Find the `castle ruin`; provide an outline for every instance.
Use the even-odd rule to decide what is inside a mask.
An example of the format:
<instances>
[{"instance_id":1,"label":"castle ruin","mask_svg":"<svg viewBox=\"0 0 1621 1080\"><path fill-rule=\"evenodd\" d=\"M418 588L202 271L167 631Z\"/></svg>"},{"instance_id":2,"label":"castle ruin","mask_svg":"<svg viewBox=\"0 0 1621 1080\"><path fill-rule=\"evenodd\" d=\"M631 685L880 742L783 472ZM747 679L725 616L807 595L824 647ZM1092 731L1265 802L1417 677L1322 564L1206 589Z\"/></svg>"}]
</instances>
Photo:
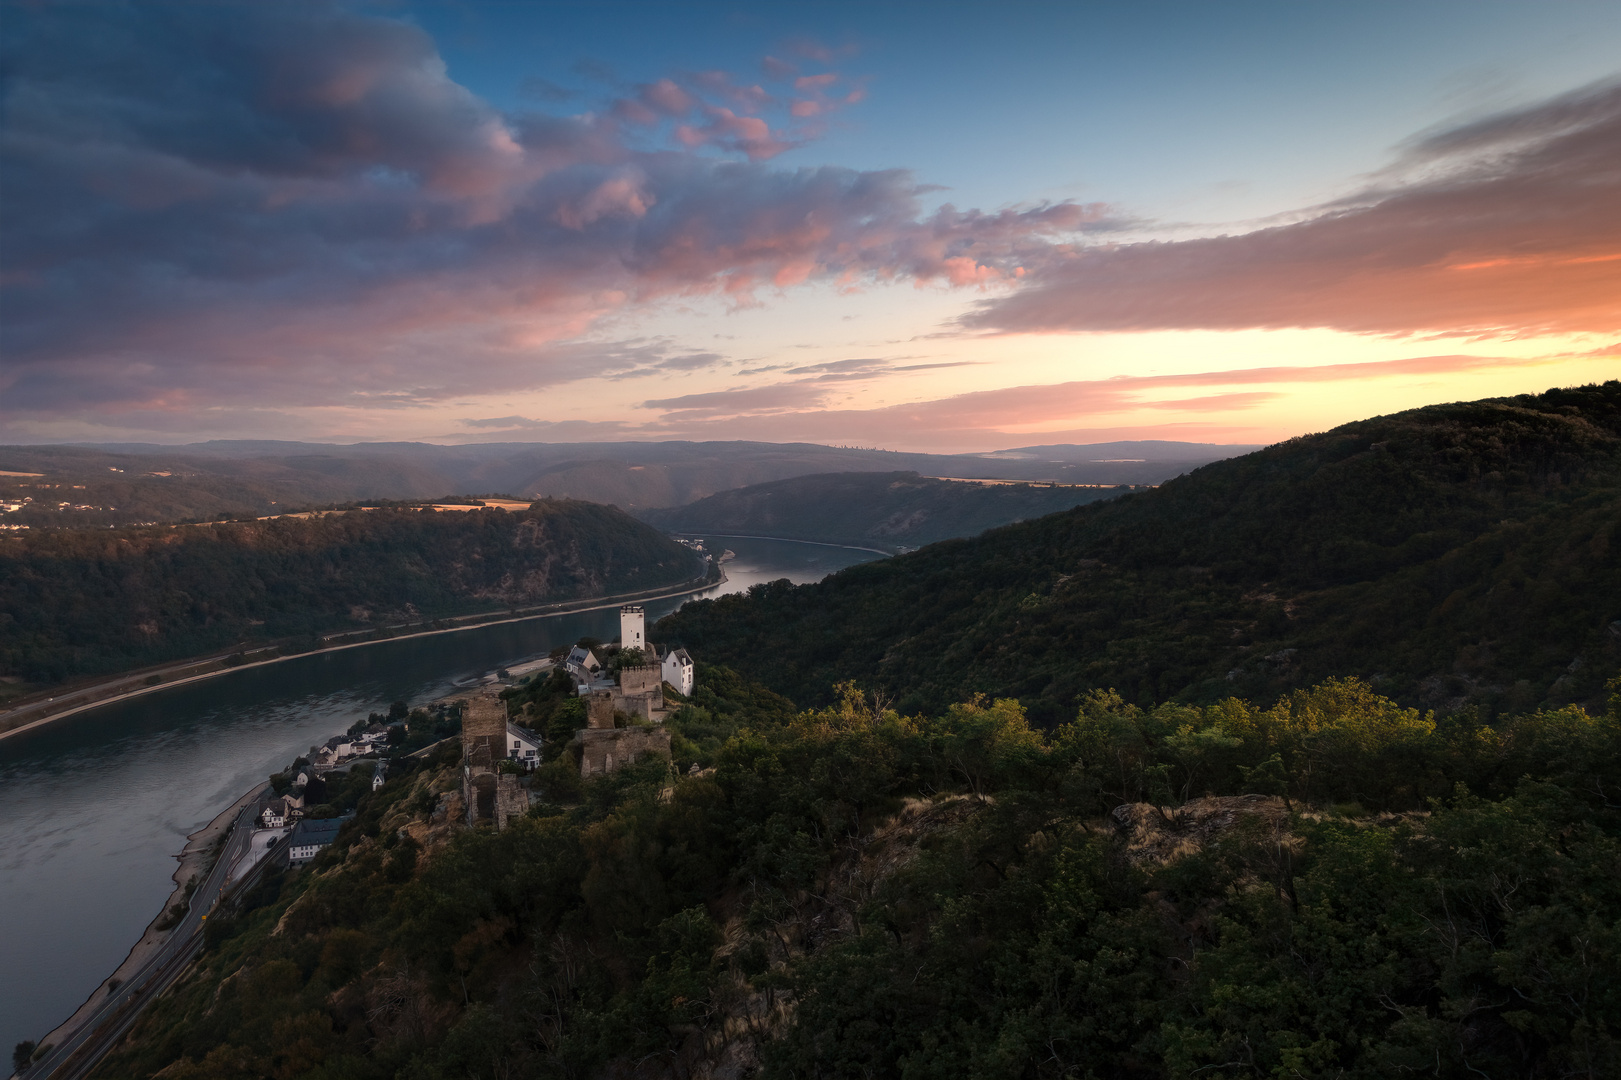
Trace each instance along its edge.
<instances>
[{"instance_id":1,"label":"castle ruin","mask_svg":"<svg viewBox=\"0 0 1621 1080\"><path fill-rule=\"evenodd\" d=\"M491 820L499 831L508 821L527 813L528 797L515 776L499 771L499 762L506 757L507 720L506 703L493 694L480 694L463 701L462 722L463 774L462 793L467 812L467 824L471 826L482 820Z\"/></svg>"}]
</instances>

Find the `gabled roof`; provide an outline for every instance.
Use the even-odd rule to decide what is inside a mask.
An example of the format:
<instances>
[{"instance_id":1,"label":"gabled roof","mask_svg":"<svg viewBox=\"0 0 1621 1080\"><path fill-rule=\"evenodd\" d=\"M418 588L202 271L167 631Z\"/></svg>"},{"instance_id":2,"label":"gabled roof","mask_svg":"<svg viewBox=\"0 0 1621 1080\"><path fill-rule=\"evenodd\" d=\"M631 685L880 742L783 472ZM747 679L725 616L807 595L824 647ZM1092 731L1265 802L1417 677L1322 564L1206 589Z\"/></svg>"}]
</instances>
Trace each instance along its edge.
<instances>
[{"instance_id":1,"label":"gabled roof","mask_svg":"<svg viewBox=\"0 0 1621 1080\"><path fill-rule=\"evenodd\" d=\"M542 741L540 736L529 730L509 722L507 728L509 736L521 739L538 747Z\"/></svg>"},{"instance_id":2,"label":"gabled roof","mask_svg":"<svg viewBox=\"0 0 1621 1080\"><path fill-rule=\"evenodd\" d=\"M322 845L331 843L342 826L349 820L352 815L346 815L340 818L328 819L299 819L289 840L289 846L316 844Z\"/></svg>"}]
</instances>

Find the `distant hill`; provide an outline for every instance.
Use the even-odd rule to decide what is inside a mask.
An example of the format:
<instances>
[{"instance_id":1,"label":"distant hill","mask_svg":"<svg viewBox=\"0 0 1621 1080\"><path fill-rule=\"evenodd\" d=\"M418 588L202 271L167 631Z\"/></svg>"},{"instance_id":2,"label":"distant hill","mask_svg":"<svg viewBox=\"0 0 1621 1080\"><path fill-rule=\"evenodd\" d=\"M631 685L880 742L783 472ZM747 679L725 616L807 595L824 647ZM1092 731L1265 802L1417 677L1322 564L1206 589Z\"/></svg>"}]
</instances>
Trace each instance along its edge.
<instances>
[{"instance_id":1,"label":"distant hill","mask_svg":"<svg viewBox=\"0 0 1621 1080\"><path fill-rule=\"evenodd\" d=\"M679 506L720 492L770 481L820 473L915 471L926 476L1036 480L1091 484L1154 484L1206 463L1250 448L1177 443L1114 443L1095 446L1035 447L987 454L929 455L795 443L722 442L502 443L445 446L421 443L325 444L259 441L220 441L175 447L144 444L0 447L0 502L21 507L0 515L0 523L40 528L208 520L222 516L254 516L375 499L430 499L448 492L510 492L525 497L577 498L632 510Z\"/></svg>"},{"instance_id":2,"label":"distant hill","mask_svg":"<svg viewBox=\"0 0 1621 1080\"><path fill-rule=\"evenodd\" d=\"M1518 709L1573 700L1595 706L1621 658L1621 382L1530 396L1437 406L1359 422L1198 469L1160 487L853 568L812 586L773 584L740 596L692 604L661 622L660 633L805 703L828 699L835 681L851 678L895 696L906 710L935 708L978 692L1019 697L1046 723L1070 715L1085 691L1112 687L1139 703L1169 698L1206 701L1233 694L1260 701L1331 676L1361 675L1390 697L1440 708Z\"/></svg>"},{"instance_id":3,"label":"distant hill","mask_svg":"<svg viewBox=\"0 0 1621 1080\"><path fill-rule=\"evenodd\" d=\"M679 508L641 511L638 516L649 523L674 533L730 533L878 547L890 551L914 548L940 540L976 535L993 527L1042 516L1123 493L1130 488L1038 486L1027 484L990 484L925 478L914 472L820 474L770 482L720 493Z\"/></svg>"},{"instance_id":4,"label":"distant hill","mask_svg":"<svg viewBox=\"0 0 1621 1080\"><path fill-rule=\"evenodd\" d=\"M234 645L445 616L651 589L680 583L703 571L695 554L617 509L576 501L541 501L528 510L445 512L387 509L331 514L319 518L139 529L55 530L0 541L0 675L47 683L79 675L124 670Z\"/></svg>"}]
</instances>

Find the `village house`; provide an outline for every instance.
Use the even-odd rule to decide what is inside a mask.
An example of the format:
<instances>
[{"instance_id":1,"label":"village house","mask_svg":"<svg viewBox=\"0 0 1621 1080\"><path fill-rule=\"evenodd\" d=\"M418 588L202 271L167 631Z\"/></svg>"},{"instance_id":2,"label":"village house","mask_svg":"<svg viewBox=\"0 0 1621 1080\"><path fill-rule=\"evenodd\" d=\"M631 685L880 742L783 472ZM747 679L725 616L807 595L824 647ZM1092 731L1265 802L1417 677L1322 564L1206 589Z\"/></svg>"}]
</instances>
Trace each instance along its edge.
<instances>
[{"instance_id":1,"label":"village house","mask_svg":"<svg viewBox=\"0 0 1621 1080\"><path fill-rule=\"evenodd\" d=\"M270 800L261 811L259 819L262 828L270 829L281 828L303 816L303 801L301 797L290 794Z\"/></svg>"},{"instance_id":2,"label":"village house","mask_svg":"<svg viewBox=\"0 0 1621 1080\"><path fill-rule=\"evenodd\" d=\"M334 840L340 828L353 814L339 818L327 819L302 820L297 823L289 840L288 855L291 866L309 862Z\"/></svg>"},{"instance_id":3,"label":"village house","mask_svg":"<svg viewBox=\"0 0 1621 1080\"><path fill-rule=\"evenodd\" d=\"M662 663L663 681L669 684L683 696L689 696L692 692L694 684L694 663L684 648L677 648L664 653Z\"/></svg>"},{"instance_id":4,"label":"village house","mask_svg":"<svg viewBox=\"0 0 1621 1080\"><path fill-rule=\"evenodd\" d=\"M533 770L538 766L542 741L540 737L531 731L508 722L507 729L508 756L524 765L527 770Z\"/></svg>"},{"instance_id":5,"label":"village house","mask_svg":"<svg viewBox=\"0 0 1621 1080\"><path fill-rule=\"evenodd\" d=\"M589 680L597 675L602 669L602 665L591 649L583 645L576 645L566 656L563 663L564 668L578 680Z\"/></svg>"}]
</instances>

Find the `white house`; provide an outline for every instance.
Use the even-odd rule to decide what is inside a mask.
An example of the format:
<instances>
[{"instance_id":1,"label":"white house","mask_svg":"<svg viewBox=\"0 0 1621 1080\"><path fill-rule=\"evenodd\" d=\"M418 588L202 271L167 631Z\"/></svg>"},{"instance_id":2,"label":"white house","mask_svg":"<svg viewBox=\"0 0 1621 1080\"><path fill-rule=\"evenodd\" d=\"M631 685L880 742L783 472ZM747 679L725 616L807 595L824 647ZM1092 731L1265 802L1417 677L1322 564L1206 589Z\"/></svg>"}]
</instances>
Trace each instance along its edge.
<instances>
[{"instance_id":1,"label":"white house","mask_svg":"<svg viewBox=\"0 0 1621 1080\"><path fill-rule=\"evenodd\" d=\"M577 677L589 678L601 670L601 664L590 648L578 644L568 654L564 662L564 667Z\"/></svg>"},{"instance_id":2,"label":"white house","mask_svg":"<svg viewBox=\"0 0 1621 1080\"><path fill-rule=\"evenodd\" d=\"M330 845L347 817L335 819L300 820L295 827L289 842L289 859L292 864L306 863L315 857L321 850Z\"/></svg>"},{"instance_id":3,"label":"white house","mask_svg":"<svg viewBox=\"0 0 1621 1080\"><path fill-rule=\"evenodd\" d=\"M507 729L508 755L511 759L521 762L527 769L532 770L538 766L540 753L541 739L536 735L508 722Z\"/></svg>"},{"instance_id":4,"label":"white house","mask_svg":"<svg viewBox=\"0 0 1621 1080\"><path fill-rule=\"evenodd\" d=\"M691 695L694 684L694 663L684 648L678 648L666 653L662 662L662 676L664 681L668 683L684 696Z\"/></svg>"},{"instance_id":5,"label":"white house","mask_svg":"<svg viewBox=\"0 0 1621 1080\"><path fill-rule=\"evenodd\" d=\"M377 790L381 788L385 782L385 766L383 762L379 761L375 767L372 782L372 790Z\"/></svg>"},{"instance_id":6,"label":"white house","mask_svg":"<svg viewBox=\"0 0 1621 1080\"><path fill-rule=\"evenodd\" d=\"M260 815L261 826L266 829L274 829L284 827L285 819L281 811L281 800L278 799L263 809Z\"/></svg>"}]
</instances>

